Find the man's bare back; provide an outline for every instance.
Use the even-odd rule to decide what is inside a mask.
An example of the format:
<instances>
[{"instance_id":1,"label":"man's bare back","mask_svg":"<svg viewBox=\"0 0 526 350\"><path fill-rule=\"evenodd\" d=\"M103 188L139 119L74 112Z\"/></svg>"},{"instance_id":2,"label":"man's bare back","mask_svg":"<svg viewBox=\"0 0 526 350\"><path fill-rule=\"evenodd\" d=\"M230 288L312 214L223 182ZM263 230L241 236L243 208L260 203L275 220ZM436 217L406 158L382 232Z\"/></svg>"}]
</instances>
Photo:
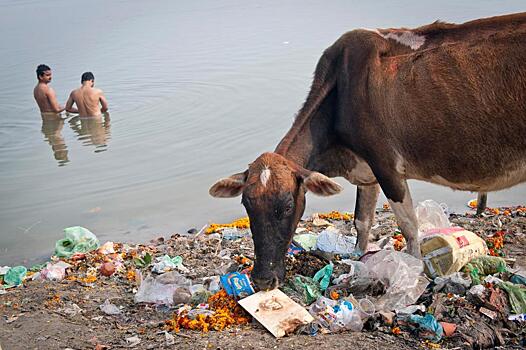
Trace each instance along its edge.
<instances>
[{"instance_id":1,"label":"man's bare back","mask_svg":"<svg viewBox=\"0 0 526 350\"><path fill-rule=\"evenodd\" d=\"M76 90L72 91L66 104L66 111L74 113L79 113L79 117L92 117L99 116L103 113L107 112L108 108L108 104L103 94L102 90L93 87L94 85L94 79L91 73L88 72L83 74L81 80L82 86ZM77 108L72 107L74 103Z\"/></svg>"},{"instance_id":2,"label":"man's bare back","mask_svg":"<svg viewBox=\"0 0 526 350\"><path fill-rule=\"evenodd\" d=\"M56 116L60 113L66 108L60 106L57 100L55 92L49 85L52 79L52 73L50 68L44 65L42 65L37 68L37 77L39 81L34 90L34 97L38 105L43 117L50 116Z\"/></svg>"}]
</instances>

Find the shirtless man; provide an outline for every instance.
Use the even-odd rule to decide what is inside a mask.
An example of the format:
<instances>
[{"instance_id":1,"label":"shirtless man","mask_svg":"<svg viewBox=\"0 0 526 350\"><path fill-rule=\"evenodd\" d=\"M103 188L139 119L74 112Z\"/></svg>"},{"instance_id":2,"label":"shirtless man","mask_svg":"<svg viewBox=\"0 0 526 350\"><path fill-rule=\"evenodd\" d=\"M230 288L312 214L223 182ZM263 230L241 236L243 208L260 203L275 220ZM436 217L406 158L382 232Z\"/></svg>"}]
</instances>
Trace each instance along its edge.
<instances>
[{"instance_id":1,"label":"shirtless man","mask_svg":"<svg viewBox=\"0 0 526 350\"><path fill-rule=\"evenodd\" d=\"M78 113L80 118L93 117L97 117L101 116L101 113L106 113L108 109L108 104L101 89L94 88L94 75L90 72L84 72L81 77L81 87L73 91L72 91L66 104L66 112ZM77 108L72 107L75 103Z\"/></svg>"},{"instance_id":2,"label":"shirtless man","mask_svg":"<svg viewBox=\"0 0 526 350\"><path fill-rule=\"evenodd\" d=\"M42 64L37 67L36 71L38 82L34 89L34 97L40 109L42 117L47 119L60 117L59 115L65 108L59 105L56 96L55 91L49 85L52 79L52 75L51 68L46 65Z\"/></svg>"}]
</instances>

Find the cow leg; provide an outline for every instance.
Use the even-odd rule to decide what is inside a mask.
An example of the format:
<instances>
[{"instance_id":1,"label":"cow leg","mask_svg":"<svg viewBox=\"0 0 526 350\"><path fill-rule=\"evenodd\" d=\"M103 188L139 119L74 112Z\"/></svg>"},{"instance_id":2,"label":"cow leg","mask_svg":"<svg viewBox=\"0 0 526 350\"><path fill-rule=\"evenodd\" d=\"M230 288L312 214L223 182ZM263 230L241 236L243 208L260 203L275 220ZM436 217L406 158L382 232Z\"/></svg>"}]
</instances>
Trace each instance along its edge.
<instances>
[{"instance_id":1,"label":"cow leg","mask_svg":"<svg viewBox=\"0 0 526 350\"><path fill-rule=\"evenodd\" d=\"M477 201L477 208L476 215L479 216L485 211L487 204L487 193L483 192L479 192L478 194Z\"/></svg>"},{"instance_id":2,"label":"cow leg","mask_svg":"<svg viewBox=\"0 0 526 350\"><path fill-rule=\"evenodd\" d=\"M374 218L376 205L380 188L378 184L370 186L357 186L357 190L355 210L354 223L357 233L357 246L358 248L357 253L366 253L367 249L369 234Z\"/></svg>"},{"instance_id":3,"label":"cow leg","mask_svg":"<svg viewBox=\"0 0 526 350\"><path fill-rule=\"evenodd\" d=\"M418 227L416 215L414 210L412 200L406 180L399 180L401 181L399 190L403 192L403 197L402 201L395 201L390 198L389 193L385 193L392 209L396 217L398 224L407 243L407 249L408 253L418 258L421 258L420 245L418 239Z\"/></svg>"}]
</instances>

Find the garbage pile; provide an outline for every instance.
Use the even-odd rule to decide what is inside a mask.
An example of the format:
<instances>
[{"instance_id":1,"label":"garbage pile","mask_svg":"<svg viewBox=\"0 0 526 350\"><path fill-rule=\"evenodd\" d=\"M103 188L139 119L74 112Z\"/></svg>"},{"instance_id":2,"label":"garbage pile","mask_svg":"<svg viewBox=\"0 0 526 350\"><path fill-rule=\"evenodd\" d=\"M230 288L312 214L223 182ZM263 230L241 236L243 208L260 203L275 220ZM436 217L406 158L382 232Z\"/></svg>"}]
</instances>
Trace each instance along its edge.
<instances>
[{"instance_id":1,"label":"garbage pile","mask_svg":"<svg viewBox=\"0 0 526 350\"><path fill-rule=\"evenodd\" d=\"M243 218L227 224L211 224L183 235L176 234L166 239L161 237L147 244L101 243L93 233L82 227L65 228L65 238L56 242L54 254L50 261L28 269L24 266L0 267L0 294L7 294L11 289L21 285L32 287L39 281L50 283L77 283L88 288L96 288L101 283L112 283L124 286L133 296L135 307L149 305L157 310L171 314L161 326L165 332L181 332L186 329L200 332L221 331L229 327L249 327L254 322L259 322L276 337L295 334L315 336L328 333L353 332L381 332L396 335L401 338L416 337L430 347L445 345L479 348L509 344L526 346L526 260L524 256L523 233L526 228L526 207L515 207L498 210L489 208L481 219L471 215L449 215L445 206L427 200L416 207L423 262L405 253L405 242L388 207L377 209L377 224L372 228L376 236L366 253L356 251L356 233L352 226L352 214L335 212L315 214L299 224L287 254L287 276L279 291L255 292L250 277L253 265L253 248L248 219ZM98 308L108 317L126 314L129 310L106 299ZM129 344L139 343L141 338L130 337ZM510 251L515 257L505 256Z\"/></svg>"}]
</instances>

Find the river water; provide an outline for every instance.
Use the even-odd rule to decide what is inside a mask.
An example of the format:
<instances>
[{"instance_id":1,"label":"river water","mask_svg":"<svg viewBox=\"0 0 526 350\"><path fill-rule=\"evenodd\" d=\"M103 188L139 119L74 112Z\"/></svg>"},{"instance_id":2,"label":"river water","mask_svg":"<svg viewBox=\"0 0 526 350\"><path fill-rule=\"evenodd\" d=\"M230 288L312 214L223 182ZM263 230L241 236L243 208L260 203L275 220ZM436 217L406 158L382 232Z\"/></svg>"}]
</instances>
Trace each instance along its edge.
<instances>
[{"instance_id":1,"label":"river water","mask_svg":"<svg viewBox=\"0 0 526 350\"><path fill-rule=\"evenodd\" d=\"M477 18L526 10L524 1L311 1L307 0L279 1L204 0L200 1L46 1L0 0L0 52L2 72L0 83L0 264L35 263L52 254L55 241L63 236L63 227L80 225L90 229L102 240L146 241L154 237L201 227L211 221L223 222L245 215L239 199L215 199L208 196L208 188L219 178L242 170L262 152L272 150L290 126L309 89L315 65L322 52L344 32L356 28L415 27L440 19L457 23ZM75 118L60 122L43 123L32 97L32 90L36 82L35 69L42 62L53 69L53 86L62 105L71 90L79 86L81 74L86 70L94 73L96 86L104 90L110 106L110 121L86 122ZM411 182L415 201L431 198L445 203L454 210L464 211L466 202L476 195L418 182ZM307 214L335 209L350 211L354 209L355 187L347 184L341 195L324 199L308 196ZM489 195L491 206L525 203L526 186Z\"/></svg>"}]
</instances>

